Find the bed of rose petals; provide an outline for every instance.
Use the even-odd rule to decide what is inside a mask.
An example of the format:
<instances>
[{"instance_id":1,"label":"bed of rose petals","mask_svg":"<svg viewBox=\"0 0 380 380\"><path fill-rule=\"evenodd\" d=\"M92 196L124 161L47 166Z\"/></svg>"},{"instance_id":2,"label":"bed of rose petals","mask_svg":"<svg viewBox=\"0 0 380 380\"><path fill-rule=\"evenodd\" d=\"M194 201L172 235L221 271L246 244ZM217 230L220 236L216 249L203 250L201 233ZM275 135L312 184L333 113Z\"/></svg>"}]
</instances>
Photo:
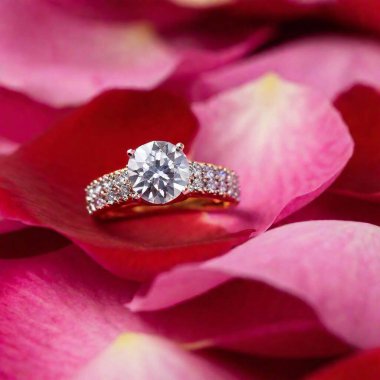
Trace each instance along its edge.
<instances>
[{"instance_id":1,"label":"bed of rose petals","mask_svg":"<svg viewBox=\"0 0 380 380\"><path fill-rule=\"evenodd\" d=\"M0 377L7 380L52 379L104 380L135 379L234 379L283 380L380 379L380 4L375 0L274 0L92 0L2 0L0 10ZM126 149L156 139L185 143L186 153L193 159L225 165L236 170L241 178L242 200L238 208L220 213L192 212L156 214L106 223L95 222L86 213L83 188L96 177L126 165Z\"/></svg>"}]
</instances>

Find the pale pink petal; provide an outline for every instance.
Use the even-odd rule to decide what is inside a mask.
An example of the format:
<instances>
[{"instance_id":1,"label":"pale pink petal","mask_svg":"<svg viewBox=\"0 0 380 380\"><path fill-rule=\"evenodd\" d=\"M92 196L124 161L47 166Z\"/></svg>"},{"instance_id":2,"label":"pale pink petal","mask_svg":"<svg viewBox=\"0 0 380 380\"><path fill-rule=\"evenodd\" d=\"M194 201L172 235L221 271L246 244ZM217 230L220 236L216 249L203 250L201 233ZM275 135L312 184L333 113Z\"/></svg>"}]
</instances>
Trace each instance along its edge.
<instances>
[{"instance_id":1,"label":"pale pink petal","mask_svg":"<svg viewBox=\"0 0 380 380\"><path fill-rule=\"evenodd\" d=\"M123 87L145 89L153 87L165 79L175 68L178 60L176 55L168 49L149 26L144 24L129 24L109 23L99 20L81 18L62 11L51 3L40 1L36 2L5 0L0 3L0 23L1 27L0 40L1 61L0 66L0 83L4 86L24 93L36 99L55 106L73 105L85 101L106 89Z\"/></svg>"},{"instance_id":2,"label":"pale pink petal","mask_svg":"<svg viewBox=\"0 0 380 380\"><path fill-rule=\"evenodd\" d=\"M333 107L318 94L306 88L284 81L272 74L253 82L216 96L205 102L196 103L193 108L200 121L201 128L194 145L194 156L197 160L221 164L236 170L241 178L241 209L250 212L253 227L259 231L267 229L285 208L287 214L306 203L323 191L341 171L352 153L353 145L346 127Z\"/></svg>"},{"instance_id":3,"label":"pale pink petal","mask_svg":"<svg viewBox=\"0 0 380 380\"><path fill-rule=\"evenodd\" d=\"M214 363L171 342L151 335L138 334L134 333L127 333L119 336L115 342L108 347L92 360L73 377L73 380L150 380L198 380L215 379L226 380L247 379L252 378L242 372L227 370L222 362Z\"/></svg>"},{"instance_id":4,"label":"pale pink petal","mask_svg":"<svg viewBox=\"0 0 380 380\"><path fill-rule=\"evenodd\" d=\"M196 268L200 271L211 272L213 277L216 271L234 278L242 278L256 282L261 281L285 292L292 294L305 302L313 308L322 322L331 332L354 346L365 348L374 347L380 344L380 335L377 328L380 322L380 314L378 306L380 301L380 288L378 278L380 267L380 228L373 225L355 222L333 221L318 221L289 224L267 232L236 248L228 254L201 264L179 268L158 277L144 299L140 295L137 306L131 303L135 310L151 310L181 303L173 309L185 309L190 291L183 292L183 298L177 293L175 299L172 295L166 300L171 276L174 280L172 286L180 282L186 283L189 289L194 286L193 275ZM232 327L225 323L225 329L209 330L208 346L215 344L241 350L279 352L278 339L276 344L265 334L261 346L257 344L257 334L264 334L260 324L253 320L247 324L247 320L237 316L239 312L248 315L247 298L244 303L240 298L242 292L234 290L241 307L230 305L236 323L237 317L240 323ZM299 321L313 321L309 314L295 312L301 305L288 303L288 315L279 321L280 331L285 332L282 343L286 342L289 350L292 340L303 324L294 323L294 331L289 330L289 323L295 315L304 315ZM197 301L209 306L207 313L212 313L216 305L210 299L208 293L189 302L194 310ZM262 306L268 297L259 297L255 286L245 289L246 298L251 291L252 308L255 300ZM161 312L162 318L169 318L172 312L168 309ZM257 308L255 313L262 312L268 322L268 314ZM272 346L267 347L263 342L271 342ZM210 289L209 284L205 284L205 291ZM221 291L217 288L212 291L217 294ZM271 315L281 315L279 311L273 314L273 307ZM200 294L200 283L196 294ZM158 301L151 297L162 297ZM271 293L270 299L277 298ZM246 309L243 313L242 304ZM213 329L216 322L212 322ZM223 297L228 298L224 292Z\"/></svg>"},{"instance_id":5,"label":"pale pink petal","mask_svg":"<svg viewBox=\"0 0 380 380\"><path fill-rule=\"evenodd\" d=\"M200 98L214 94L250 81L268 72L274 72L288 80L307 85L318 90L330 98L334 98L340 93L358 82L365 84L377 86L380 82L380 44L370 39L328 35L304 38L266 51L242 62L204 74L196 85L193 91L193 97Z\"/></svg>"},{"instance_id":6,"label":"pale pink petal","mask_svg":"<svg viewBox=\"0 0 380 380\"><path fill-rule=\"evenodd\" d=\"M14 152L18 149L19 145L18 143L14 142L2 137L0 137L0 155L6 155L10 154Z\"/></svg>"},{"instance_id":7,"label":"pale pink petal","mask_svg":"<svg viewBox=\"0 0 380 380\"><path fill-rule=\"evenodd\" d=\"M193 298L230 280L230 276L219 272L207 271L202 270L198 267L184 265L175 269L157 276L152 285L146 285L141 287L132 300L127 306L131 311L144 311L155 310L172 306L184 300Z\"/></svg>"},{"instance_id":8,"label":"pale pink petal","mask_svg":"<svg viewBox=\"0 0 380 380\"><path fill-rule=\"evenodd\" d=\"M34 379L66 379L75 372L85 363L105 347L123 331L149 331L137 316L133 315L122 306L132 295L135 289L135 284L117 279L95 264L78 250L71 246L52 254L40 255L32 258L13 260L0 260L1 283L0 300L2 311L0 315L0 356L1 360L0 377L4 379L30 380L32 375Z\"/></svg>"},{"instance_id":9,"label":"pale pink petal","mask_svg":"<svg viewBox=\"0 0 380 380\"><path fill-rule=\"evenodd\" d=\"M380 228L369 224L353 222L320 221L290 224L268 232L235 249L232 253L207 263L205 267L235 276L260 280L296 295L311 305L328 328L352 344L364 348L373 347L380 344L380 335L378 328L380 321L380 314L378 306L380 302L380 285L378 279L380 268Z\"/></svg>"}]
</instances>

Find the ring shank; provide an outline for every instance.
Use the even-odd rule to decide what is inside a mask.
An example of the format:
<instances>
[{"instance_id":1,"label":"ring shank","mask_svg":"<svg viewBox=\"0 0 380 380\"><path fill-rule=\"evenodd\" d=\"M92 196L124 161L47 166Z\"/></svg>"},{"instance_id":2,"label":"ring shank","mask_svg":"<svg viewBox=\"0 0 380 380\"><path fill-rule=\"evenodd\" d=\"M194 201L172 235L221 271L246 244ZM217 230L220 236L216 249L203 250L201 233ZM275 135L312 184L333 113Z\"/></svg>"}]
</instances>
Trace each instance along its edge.
<instances>
[{"instance_id":1,"label":"ring shank","mask_svg":"<svg viewBox=\"0 0 380 380\"><path fill-rule=\"evenodd\" d=\"M178 197L169 203L162 205L155 205L145 201L134 192L128 178L127 168L107 174L92 182L86 189L87 210L90 214L103 219L113 219L133 215L144 214L158 211L162 212L166 210L174 211L183 209L198 210L206 210L226 208L238 204L240 192L237 175L234 171L216 165L197 162L190 162L190 176L189 183L185 191Z\"/></svg>"}]
</instances>

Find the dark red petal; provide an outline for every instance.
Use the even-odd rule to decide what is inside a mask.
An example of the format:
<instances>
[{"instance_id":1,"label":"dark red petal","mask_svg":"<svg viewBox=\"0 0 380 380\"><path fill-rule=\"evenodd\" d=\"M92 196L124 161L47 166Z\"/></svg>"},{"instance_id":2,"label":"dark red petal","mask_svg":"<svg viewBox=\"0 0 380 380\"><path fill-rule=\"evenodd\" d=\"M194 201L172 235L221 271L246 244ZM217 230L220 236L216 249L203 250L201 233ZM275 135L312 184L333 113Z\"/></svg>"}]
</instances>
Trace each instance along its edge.
<instances>
[{"instance_id":1,"label":"dark red petal","mask_svg":"<svg viewBox=\"0 0 380 380\"><path fill-rule=\"evenodd\" d=\"M251 354L278 357L326 357L350 351L350 347L327 331L311 308L297 298L261 282L235 279L189 301L161 310L137 313L143 320L159 329L163 334L167 334L178 341L190 343L189 347L196 348L220 347Z\"/></svg>"},{"instance_id":2,"label":"dark red petal","mask_svg":"<svg viewBox=\"0 0 380 380\"><path fill-rule=\"evenodd\" d=\"M288 224L302 221L321 220L347 220L374 224L380 226L380 205L369 201L358 199L354 199L351 197L330 192L326 192L311 203L283 220L278 224Z\"/></svg>"},{"instance_id":3,"label":"dark red petal","mask_svg":"<svg viewBox=\"0 0 380 380\"><path fill-rule=\"evenodd\" d=\"M0 164L0 215L38 226L48 227L70 238L105 267L120 276L137 278L146 277L181 262L205 259L224 252L248 237L250 231L230 233L202 213L191 213L131 219L113 223L98 223L88 216L85 208L84 189L89 182L101 175L125 166L127 160L126 149L155 139L182 142L188 147L197 129L196 120L186 104L180 99L162 92L113 91L103 95L71 114L66 119L30 144L25 145L14 154L1 159Z\"/></svg>"},{"instance_id":4,"label":"dark red petal","mask_svg":"<svg viewBox=\"0 0 380 380\"><path fill-rule=\"evenodd\" d=\"M354 154L347 166L335 184L335 188L340 190L345 193L361 197L380 200L380 96L380 92L373 88L361 85L357 85L343 94L336 100L335 105L341 113L343 118L348 126L355 142L355 147Z\"/></svg>"},{"instance_id":5,"label":"dark red petal","mask_svg":"<svg viewBox=\"0 0 380 380\"><path fill-rule=\"evenodd\" d=\"M341 361L339 361L316 373L308 377L307 380L378 380L380 372L380 349L375 349L373 350L365 351L357 355Z\"/></svg>"},{"instance_id":6,"label":"dark red petal","mask_svg":"<svg viewBox=\"0 0 380 380\"><path fill-rule=\"evenodd\" d=\"M0 259L9 258L17 258L33 256L55 251L64 247L65 247L71 243L62 236L53 231L47 229L32 227L11 226L13 230L6 231L0 234Z\"/></svg>"}]
</instances>

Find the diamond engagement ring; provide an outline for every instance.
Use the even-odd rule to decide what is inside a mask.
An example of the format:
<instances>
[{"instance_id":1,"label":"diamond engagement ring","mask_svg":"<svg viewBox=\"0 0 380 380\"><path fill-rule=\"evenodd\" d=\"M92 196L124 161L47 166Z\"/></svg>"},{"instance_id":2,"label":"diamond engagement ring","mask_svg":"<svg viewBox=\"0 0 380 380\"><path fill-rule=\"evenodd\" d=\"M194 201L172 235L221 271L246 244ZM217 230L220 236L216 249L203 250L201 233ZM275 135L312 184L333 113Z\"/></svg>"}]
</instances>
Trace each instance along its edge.
<instances>
[{"instance_id":1,"label":"diamond engagement ring","mask_svg":"<svg viewBox=\"0 0 380 380\"><path fill-rule=\"evenodd\" d=\"M224 167L212 164L190 161L183 152L185 146L181 143L174 144L163 141L152 141L140 146L135 150L128 150L129 161L125 168L106 174L90 183L86 189L86 201L89 214L103 218L112 218L155 209L161 209L169 206L194 209L235 206L239 201L239 187L238 178L235 172Z\"/></svg>"}]
</instances>

